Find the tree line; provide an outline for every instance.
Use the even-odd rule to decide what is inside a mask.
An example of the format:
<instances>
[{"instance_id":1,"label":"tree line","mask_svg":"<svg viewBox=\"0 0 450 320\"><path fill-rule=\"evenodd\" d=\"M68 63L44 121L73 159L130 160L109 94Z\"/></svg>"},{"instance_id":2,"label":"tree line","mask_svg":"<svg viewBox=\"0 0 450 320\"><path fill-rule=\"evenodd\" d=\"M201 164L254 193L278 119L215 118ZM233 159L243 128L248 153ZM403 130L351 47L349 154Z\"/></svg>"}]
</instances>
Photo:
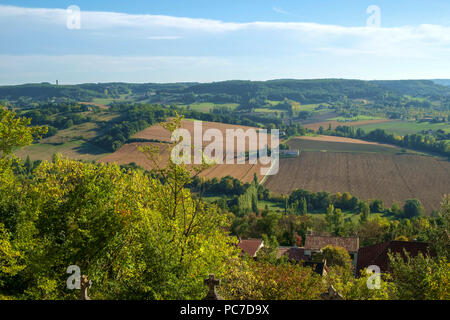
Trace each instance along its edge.
<instances>
[{"instance_id":1,"label":"tree line","mask_svg":"<svg viewBox=\"0 0 450 320\"><path fill-rule=\"evenodd\" d=\"M389 133L382 129L376 129L367 133L360 128L356 128L347 126L339 126L332 130L324 131L322 128L322 133L339 136L359 139L395 145L404 148L409 148L415 150L434 153L447 157L450 157L450 145L448 141L444 140L439 140L430 135L416 134L409 134L404 136L400 136L392 133Z\"/></svg>"}]
</instances>

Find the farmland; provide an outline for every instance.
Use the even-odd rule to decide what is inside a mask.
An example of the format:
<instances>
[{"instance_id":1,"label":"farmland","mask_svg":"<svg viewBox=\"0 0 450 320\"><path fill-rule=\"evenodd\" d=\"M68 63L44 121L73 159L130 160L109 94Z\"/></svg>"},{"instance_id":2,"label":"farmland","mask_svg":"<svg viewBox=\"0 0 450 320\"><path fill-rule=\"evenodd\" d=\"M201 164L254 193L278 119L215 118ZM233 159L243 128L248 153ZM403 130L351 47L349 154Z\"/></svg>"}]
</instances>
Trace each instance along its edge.
<instances>
[{"instance_id":1,"label":"farmland","mask_svg":"<svg viewBox=\"0 0 450 320\"><path fill-rule=\"evenodd\" d=\"M398 153L402 151L398 148L393 146L369 142L353 139L339 137L327 136L312 137L307 136L303 137L299 137L289 140L288 144L291 149L300 149L301 151L324 152L356 153Z\"/></svg>"},{"instance_id":2,"label":"farmland","mask_svg":"<svg viewBox=\"0 0 450 320\"><path fill-rule=\"evenodd\" d=\"M119 149L119 150L100 159L101 162L109 163L126 164L134 163L148 170L155 169L155 165L149 160L145 154L139 151L139 147L148 146L158 146L160 149L159 156L160 158L159 165L165 166L169 157L168 148L168 144L158 143L147 143L132 143L126 144Z\"/></svg>"},{"instance_id":3,"label":"farmland","mask_svg":"<svg viewBox=\"0 0 450 320\"><path fill-rule=\"evenodd\" d=\"M450 191L450 162L429 157L405 154L395 152L396 148L363 144L294 139L288 142L291 148L303 147L300 157L288 159L280 159L280 168L278 174L269 177L264 186L276 194L287 194L298 188L316 192L325 191L333 193L341 192L349 192L362 200L375 199L380 199L384 201L385 205L390 206L395 202L403 203L407 199L416 198L421 200L427 210L428 214L437 209L442 195ZM325 152L316 152L320 150Z\"/></svg>"},{"instance_id":4,"label":"farmland","mask_svg":"<svg viewBox=\"0 0 450 320\"><path fill-rule=\"evenodd\" d=\"M317 130L321 127L323 127L323 129L328 129L330 123L333 129L337 127L338 126L347 126L362 127L367 125L371 125L375 128L378 128L381 124L385 123L389 123L392 121L390 120L383 119L380 119L376 120L365 120L351 121L347 121L329 120L311 123L305 124L304 127L310 129Z\"/></svg>"},{"instance_id":5,"label":"farmland","mask_svg":"<svg viewBox=\"0 0 450 320\"><path fill-rule=\"evenodd\" d=\"M424 130L437 130L441 129L447 132L450 132L450 125L447 123L432 123L426 122L404 121L392 121L388 122L368 123L359 123L354 126L362 129L367 132L377 129L382 129L390 133L395 133L399 135L404 135L418 133Z\"/></svg>"},{"instance_id":6,"label":"farmland","mask_svg":"<svg viewBox=\"0 0 450 320\"><path fill-rule=\"evenodd\" d=\"M37 143L19 150L15 153L18 157L25 158L29 156L31 160L51 160L53 155L59 153L66 157L77 160L82 160L89 161L96 160L108 154L108 152L83 140L72 140L67 142L57 143Z\"/></svg>"},{"instance_id":7,"label":"farmland","mask_svg":"<svg viewBox=\"0 0 450 320\"><path fill-rule=\"evenodd\" d=\"M216 108L218 108L225 107L230 109L233 110L239 105L235 103L223 104L218 104L206 102L202 102L204 103L196 103L184 105L178 105L181 107L191 110L207 113Z\"/></svg>"},{"instance_id":8,"label":"farmland","mask_svg":"<svg viewBox=\"0 0 450 320\"><path fill-rule=\"evenodd\" d=\"M159 125L154 125L134 135L132 138L149 140L149 142L138 142L126 144L112 154L100 159L100 161L109 163L114 162L121 164L128 164L133 162L138 165L148 170L154 169L154 165L143 153L139 151L139 146L151 145L156 146L160 146L160 150L161 166L164 167L167 162L169 157L168 148L170 140L170 132ZM202 172L200 176L208 179L215 178L219 178L227 176L232 176L244 182L252 182L255 172L260 179L261 177L260 170L261 164L251 164L247 163L238 165L236 164L218 164ZM239 129L248 130L250 127L210 122L202 122L203 133L208 129L215 129L220 131L225 136L226 129ZM186 129L190 132L192 137L194 137L194 121L187 119L182 121L182 128ZM216 142L220 142L224 149L226 141L220 139ZM249 146L247 142L245 150L249 150ZM203 144L203 148L210 143L208 142ZM270 147L270 140L266 142ZM159 143L154 141L165 142ZM225 156L225 152L222 154Z\"/></svg>"},{"instance_id":9,"label":"farmland","mask_svg":"<svg viewBox=\"0 0 450 320\"><path fill-rule=\"evenodd\" d=\"M94 120L71 126L70 128L60 130L54 135L40 140L40 141L18 151L14 153L23 159L29 156L31 160L51 160L54 153L59 153L66 157L73 159L90 161L99 159L109 153L109 152L98 146L90 142L90 140L102 134L99 123L105 121L111 121L120 116L116 113L107 111L102 111L92 115Z\"/></svg>"},{"instance_id":10,"label":"farmland","mask_svg":"<svg viewBox=\"0 0 450 320\"><path fill-rule=\"evenodd\" d=\"M157 141L170 142L170 132L159 125L154 125L146 129L135 134L133 138L143 139ZM212 129L219 130L224 138L226 134L226 130L230 129L233 130L241 129L245 131L249 129L255 129L255 128L247 126L236 125L213 122L201 121L203 133L208 129ZM181 124L182 128L188 130L191 136L194 137L194 125L195 121L191 119L182 119ZM270 138L268 143L270 146ZM209 144L209 142L204 144Z\"/></svg>"},{"instance_id":11,"label":"farmland","mask_svg":"<svg viewBox=\"0 0 450 320\"><path fill-rule=\"evenodd\" d=\"M119 150L100 159L101 162L109 163L126 164L134 163L139 166L143 167L144 169L151 170L156 168L155 164L143 153L138 148L142 146L156 146L160 148L158 166L162 167L166 167L169 157L169 144L159 143L145 142L143 143L132 143L122 146ZM245 164L240 165L232 164L218 164L200 173L200 177L208 179L225 177L226 176L231 176L236 178L243 182L252 182L255 172L260 178L260 170L261 166L258 164L250 164Z\"/></svg>"}]
</instances>

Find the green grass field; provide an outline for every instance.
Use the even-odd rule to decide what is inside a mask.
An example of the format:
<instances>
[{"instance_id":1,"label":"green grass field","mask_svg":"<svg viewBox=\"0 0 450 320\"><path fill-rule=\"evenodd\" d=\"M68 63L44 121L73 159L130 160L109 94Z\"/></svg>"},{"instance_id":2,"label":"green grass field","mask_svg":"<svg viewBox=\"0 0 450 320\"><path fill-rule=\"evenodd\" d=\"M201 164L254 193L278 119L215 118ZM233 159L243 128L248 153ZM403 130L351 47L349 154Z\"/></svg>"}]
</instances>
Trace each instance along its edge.
<instances>
[{"instance_id":1,"label":"green grass field","mask_svg":"<svg viewBox=\"0 0 450 320\"><path fill-rule=\"evenodd\" d=\"M197 103L186 105L179 105L179 107L189 108L191 110L195 111L209 113L212 109L216 108L223 107L231 108L233 111L239 104L234 103L220 104L206 102L204 103Z\"/></svg>"},{"instance_id":2,"label":"green grass field","mask_svg":"<svg viewBox=\"0 0 450 320\"><path fill-rule=\"evenodd\" d=\"M329 109L325 109L327 108L316 110L320 105L329 106L327 103L319 103L317 104L304 104L300 105L300 111L310 111L320 113L326 112L331 110Z\"/></svg>"},{"instance_id":3,"label":"green grass field","mask_svg":"<svg viewBox=\"0 0 450 320\"><path fill-rule=\"evenodd\" d=\"M111 103L111 102L118 101L126 101L126 98L130 95L126 94L122 94L121 93L120 98L95 98L91 101L94 103L105 105L107 105Z\"/></svg>"},{"instance_id":4,"label":"green grass field","mask_svg":"<svg viewBox=\"0 0 450 320\"><path fill-rule=\"evenodd\" d=\"M387 122L357 126L357 128L360 128L367 132L372 131L376 129L382 129L386 131L391 133L395 133L402 136L409 134L419 133L423 130L436 130L441 129L447 132L450 132L450 123L429 123L427 122L421 123L410 121L393 121L391 122Z\"/></svg>"},{"instance_id":5,"label":"green grass field","mask_svg":"<svg viewBox=\"0 0 450 320\"><path fill-rule=\"evenodd\" d=\"M359 221L360 217L359 213L344 211L343 210L344 215L344 219L349 219L353 222L355 223ZM370 216L370 218L375 218L373 217L379 216L383 218L386 218L390 220L394 219L395 218L391 215L387 215L379 213L371 213ZM308 213L309 216L314 217L321 217L325 218L326 213Z\"/></svg>"},{"instance_id":6,"label":"green grass field","mask_svg":"<svg viewBox=\"0 0 450 320\"><path fill-rule=\"evenodd\" d=\"M29 155L31 160L51 160L54 153L60 153L72 159L89 161L98 159L110 153L88 142L91 139L102 134L97 121L109 121L119 116L119 114L107 111L103 111L93 115L94 121L82 123L63 130L59 130L56 135L43 139L38 142L17 151L15 154L24 159Z\"/></svg>"},{"instance_id":7,"label":"green grass field","mask_svg":"<svg viewBox=\"0 0 450 320\"><path fill-rule=\"evenodd\" d=\"M31 160L51 160L54 153L60 153L64 156L72 159L89 161L96 160L110 153L83 140L74 140L60 144L38 143L32 145L21 149L15 153L15 155L24 159L29 156Z\"/></svg>"},{"instance_id":8,"label":"green grass field","mask_svg":"<svg viewBox=\"0 0 450 320\"><path fill-rule=\"evenodd\" d=\"M284 113L287 111L283 110L267 108L257 108L253 110L256 112L267 113Z\"/></svg>"},{"instance_id":9,"label":"green grass field","mask_svg":"<svg viewBox=\"0 0 450 320\"><path fill-rule=\"evenodd\" d=\"M359 116L349 118L343 117L341 116L332 118L326 120L335 121L350 122L357 121L376 120L381 120L385 118L372 116L362 115L357 115Z\"/></svg>"}]
</instances>

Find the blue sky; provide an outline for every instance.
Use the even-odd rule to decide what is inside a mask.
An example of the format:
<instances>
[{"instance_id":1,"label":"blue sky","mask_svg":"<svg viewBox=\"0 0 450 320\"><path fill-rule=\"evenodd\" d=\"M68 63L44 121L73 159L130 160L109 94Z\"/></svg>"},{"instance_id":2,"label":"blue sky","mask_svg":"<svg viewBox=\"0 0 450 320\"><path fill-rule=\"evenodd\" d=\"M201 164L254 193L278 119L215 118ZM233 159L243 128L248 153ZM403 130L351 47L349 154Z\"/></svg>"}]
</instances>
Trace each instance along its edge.
<instances>
[{"instance_id":1,"label":"blue sky","mask_svg":"<svg viewBox=\"0 0 450 320\"><path fill-rule=\"evenodd\" d=\"M450 78L450 0L388 0L241 0L215 1L211 0L121 1L116 0L102 1L10 1L0 0L0 85L58 80L63 83L104 82L116 81L133 82L164 82L195 81L204 82L234 79L264 80L282 78L422 79ZM76 4L81 10L80 29L67 29L68 14L66 8ZM365 11L371 4L380 8L381 26L366 27L370 15Z\"/></svg>"}]
</instances>

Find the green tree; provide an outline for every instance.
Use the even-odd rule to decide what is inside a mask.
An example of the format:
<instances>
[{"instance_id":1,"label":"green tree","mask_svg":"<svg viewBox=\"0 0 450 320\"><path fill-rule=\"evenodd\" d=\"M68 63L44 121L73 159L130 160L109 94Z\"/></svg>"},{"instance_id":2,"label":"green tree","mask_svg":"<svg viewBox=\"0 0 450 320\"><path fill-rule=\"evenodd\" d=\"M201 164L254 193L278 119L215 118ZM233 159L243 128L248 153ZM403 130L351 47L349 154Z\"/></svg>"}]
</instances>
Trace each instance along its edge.
<instances>
[{"instance_id":1,"label":"green tree","mask_svg":"<svg viewBox=\"0 0 450 320\"><path fill-rule=\"evenodd\" d=\"M387 219L379 216L376 216L363 223L360 223L357 233L360 239L362 246L366 246L387 241L389 238L389 229L391 225Z\"/></svg>"},{"instance_id":2,"label":"green tree","mask_svg":"<svg viewBox=\"0 0 450 320\"><path fill-rule=\"evenodd\" d=\"M333 205L331 204L330 204L327 210L325 220L326 218L328 228L331 233L336 236L342 236L344 231L344 215L340 209L335 209Z\"/></svg>"},{"instance_id":3,"label":"green tree","mask_svg":"<svg viewBox=\"0 0 450 320\"><path fill-rule=\"evenodd\" d=\"M255 213L259 212L258 211L258 200L257 195L258 194L254 193L253 192L251 201L252 211Z\"/></svg>"},{"instance_id":4,"label":"green tree","mask_svg":"<svg viewBox=\"0 0 450 320\"><path fill-rule=\"evenodd\" d=\"M14 276L19 272L24 269L25 266L21 265L21 252L17 250L13 246L10 241L10 235L3 224L0 223L0 286L5 286L4 280L12 276ZM1 289L0 292L1 295Z\"/></svg>"},{"instance_id":5,"label":"green tree","mask_svg":"<svg viewBox=\"0 0 450 320\"><path fill-rule=\"evenodd\" d=\"M321 249L321 251L314 258L320 260L326 259L327 266L333 267L331 266L338 266L343 267L350 270L352 269L352 262L351 258L349 254L345 248L329 245L328 245Z\"/></svg>"},{"instance_id":6,"label":"green tree","mask_svg":"<svg viewBox=\"0 0 450 320\"><path fill-rule=\"evenodd\" d=\"M303 267L299 264L285 263L275 265L267 262L237 259L239 260L231 260L226 274L223 278L219 290L220 294L226 299L243 300L261 300L265 299L272 300L315 300L319 299L321 293L325 291L326 287L322 277L316 273L309 267Z\"/></svg>"},{"instance_id":7,"label":"green tree","mask_svg":"<svg viewBox=\"0 0 450 320\"><path fill-rule=\"evenodd\" d=\"M307 213L307 202L305 198L303 197L302 197L299 202L298 205L298 210L299 214L304 215L308 214Z\"/></svg>"},{"instance_id":8,"label":"green tree","mask_svg":"<svg viewBox=\"0 0 450 320\"><path fill-rule=\"evenodd\" d=\"M16 113L5 108L0 105L0 158L10 154L16 148L26 146L32 143L34 140L39 138L48 131L48 127L30 127L31 119L23 117L17 117Z\"/></svg>"},{"instance_id":9,"label":"green tree","mask_svg":"<svg viewBox=\"0 0 450 320\"><path fill-rule=\"evenodd\" d=\"M360 223L362 223L367 222L370 216L370 208L368 204L364 202L361 204L360 213Z\"/></svg>"},{"instance_id":10,"label":"green tree","mask_svg":"<svg viewBox=\"0 0 450 320\"><path fill-rule=\"evenodd\" d=\"M391 208L391 212L397 217L401 217L403 214L402 210L400 206L397 202L394 202Z\"/></svg>"},{"instance_id":11,"label":"green tree","mask_svg":"<svg viewBox=\"0 0 450 320\"><path fill-rule=\"evenodd\" d=\"M281 215L279 213L273 212L269 212L268 214L261 219L259 219L257 223L258 225L258 229L260 230L260 234L265 234L269 237L276 236L278 232L279 228L279 220L281 219Z\"/></svg>"},{"instance_id":12,"label":"green tree","mask_svg":"<svg viewBox=\"0 0 450 320\"><path fill-rule=\"evenodd\" d=\"M264 233L262 237L264 246L258 251L257 255L257 259L260 261L266 262L274 264L277 262L277 257L279 244L276 237L276 236L268 237Z\"/></svg>"},{"instance_id":13,"label":"green tree","mask_svg":"<svg viewBox=\"0 0 450 320\"><path fill-rule=\"evenodd\" d=\"M383 201L381 200L373 200L371 204L370 203L370 208L371 212L378 213L382 213L384 210L383 205Z\"/></svg>"},{"instance_id":14,"label":"green tree","mask_svg":"<svg viewBox=\"0 0 450 320\"><path fill-rule=\"evenodd\" d=\"M389 263L392 269L392 280L398 290L398 299L405 300L412 300L441 299L446 300L450 299L450 264L444 257L440 260L435 260L420 253L416 256L412 258L406 251L403 256L399 254L393 255L389 255Z\"/></svg>"},{"instance_id":15,"label":"green tree","mask_svg":"<svg viewBox=\"0 0 450 320\"><path fill-rule=\"evenodd\" d=\"M201 280L211 272L223 277L228 261L238 256L236 241L228 237L229 219L216 206L205 203L193 196L185 186L191 181L191 173L184 167L170 163L168 167L154 173L162 179L154 178L140 170L123 170L115 165L76 162L56 156L53 162L43 162L35 171L33 177L25 181L26 185L20 185L11 170L0 167L0 191L7 191L8 198L0 198L0 224L4 225L6 230L1 232L1 258L7 268L0 270L0 280L7 285L0 287L0 295L6 294L29 299L76 299L76 293L67 290L65 284L67 279L66 268L70 265L78 265L95 283L91 291L92 298L101 299L200 299L207 292Z\"/></svg>"},{"instance_id":16,"label":"green tree","mask_svg":"<svg viewBox=\"0 0 450 320\"><path fill-rule=\"evenodd\" d=\"M404 215L406 218L410 218L417 217L424 215L425 211L425 210L420 200L416 199L410 199L406 201L403 209Z\"/></svg>"},{"instance_id":17,"label":"green tree","mask_svg":"<svg viewBox=\"0 0 450 320\"><path fill-rule=\"evenodd\" d=\"M425 239L424 240L430 243L433 251L440 259L444 258L448 261L450 261L450 239L449 235L450 225L450 195L444 195L441 201L437 221L428 228L426 228L421 236Z\"/></svg>"},{"instance_id":18,"label":"green tree","mask_svg":"<svg viewBox=\"0 0 450 320\"><path fill-rule=\"evenodd\" d=\"M344 298L346 300L384 300L395 299L397 290L396 286L392 283L390 274L380 274L380 287L377 289L370 289L368 285L369 282L374 281L370 277L374 275L371 273L367 273L366 270L362 270L360 277L355 278L352 272L342 267L336 266L335 267L331 267L327 275L326 281L328 285L332 285Z\"/></svg>"}]
</instances>

